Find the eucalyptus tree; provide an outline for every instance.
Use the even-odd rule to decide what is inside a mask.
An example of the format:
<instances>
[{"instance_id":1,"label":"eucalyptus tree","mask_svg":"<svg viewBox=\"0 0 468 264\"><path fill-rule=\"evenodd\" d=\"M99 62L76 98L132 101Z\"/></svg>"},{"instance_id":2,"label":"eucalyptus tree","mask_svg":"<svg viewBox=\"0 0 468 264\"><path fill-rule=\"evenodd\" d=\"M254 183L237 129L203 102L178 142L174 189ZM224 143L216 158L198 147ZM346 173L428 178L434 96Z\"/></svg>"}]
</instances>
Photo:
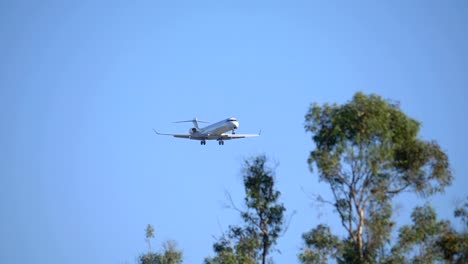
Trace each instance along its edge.
<instances>
[{"instance_id":1,"label":"eucalyptus tree","mask_svg":"<svg viewBox=\"0 0 468 264\"><path fill-rule=\"evenodd\" d=\"M264 155L258 156L244 160L242 171L245 191L245 210L238 210L244 223L242 227L230 226L228 232L221 237L214 245L214 250L217 255L213 258L209 258L204 261L207 263L267 263L267 257L276 243L278 238L282 233L284 226L284 213L286 209L283 204L279 202L280 193L275 187L275 169L268 164L268 158Z\"/></svg>"},{"instance_id":2,"label":"eucalyptus tree","mask_svg":"<svg viewBox=\"0 0 468 264\"><path fill-rule=\"evenodd\" d=\"M393 208L391 202L394 197L405 191L410 191L422 196L427 196L441 191L453 181L447 156L436 141L424 141L419 135L420 123L404 114L397 103L383 99L379 96L356 93L351 101L341 105L335 104L312 104L305 117L305 131L311 133L315 148L310 153L308 161L311 170L317 169L319 180L329 185L333 198L329 201L334 207L348 236L347 243L343 244L342 259L360 263L374 263L387 243L395 223L391 219Z\"/></svg>"}]
</instances>

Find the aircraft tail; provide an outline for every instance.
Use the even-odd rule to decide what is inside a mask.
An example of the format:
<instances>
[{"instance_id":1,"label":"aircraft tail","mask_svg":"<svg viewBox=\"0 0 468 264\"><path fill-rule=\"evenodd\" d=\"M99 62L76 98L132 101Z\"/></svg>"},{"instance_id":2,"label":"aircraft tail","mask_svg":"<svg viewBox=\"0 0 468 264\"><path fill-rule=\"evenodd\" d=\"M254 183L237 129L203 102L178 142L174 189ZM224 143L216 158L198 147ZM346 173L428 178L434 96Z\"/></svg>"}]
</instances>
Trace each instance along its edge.
<instances>
[{"instance_id":1,"label":"aircraft tail","mask_svg":"<svg viewBox=\"0 0 468 264\"><path fill-rule=\"evenodd\" d=\"M210 123L207 121L198 120L197 118L195 118L191 120L181 121L177 121L173 123L179 123L192 122L197 130L198 129L199 129L198 123Z\"/></svg>"}]
</instances>

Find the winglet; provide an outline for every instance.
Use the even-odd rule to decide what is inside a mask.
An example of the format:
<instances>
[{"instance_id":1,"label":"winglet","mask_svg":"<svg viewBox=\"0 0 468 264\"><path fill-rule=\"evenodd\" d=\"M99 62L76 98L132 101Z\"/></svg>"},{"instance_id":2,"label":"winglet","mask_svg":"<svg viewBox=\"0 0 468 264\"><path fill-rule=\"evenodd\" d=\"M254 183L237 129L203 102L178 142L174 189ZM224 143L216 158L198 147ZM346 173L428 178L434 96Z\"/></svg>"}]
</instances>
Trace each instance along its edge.
<instances>
[{"instance_id":1,"label":"winglet","mask_svg":"<svg viewBox=\"0 0 468 264\"><path fill-rule=\"evenodd\" d=\"M261 128L258 134L260 136L262 132Z\"/></svg>"},{"instance_id":2,"label":"winglet","mask_svg":"<svg viewBox=\"0 0 468 264\"><path fill-rule=\"evenodd\" d=\"M162 135L158 132L157 132L153 127L153 131L158 135Z\"/></svg>"}]
</instances>

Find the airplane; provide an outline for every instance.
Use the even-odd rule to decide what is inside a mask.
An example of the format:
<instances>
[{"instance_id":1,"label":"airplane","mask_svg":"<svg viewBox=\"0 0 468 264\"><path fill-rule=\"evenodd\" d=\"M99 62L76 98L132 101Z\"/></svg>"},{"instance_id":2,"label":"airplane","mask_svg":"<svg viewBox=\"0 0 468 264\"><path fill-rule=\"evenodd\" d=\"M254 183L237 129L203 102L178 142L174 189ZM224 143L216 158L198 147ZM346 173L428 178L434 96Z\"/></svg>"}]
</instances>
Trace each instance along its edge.
<instances>
[{"instance_id":1,"label":"airplane","mask_svg":"<svg viewBox=\"0 0 468 264\"><path fill-rule=\"evenodd\" d=\"M235 131L239 127L239 123L236 118L228 118L208 126L200 128L198 124L201 123L210 123L208 122L199 120L196 118L192 119L194 120L180 121L174 123L192 122L195 126L189 130L189 134L170 134L160 133L153 128L154 132L158 135L167 135L172 136L178 138L184 138L194 140L200 140L201 145L206 145L206 140L217 140L219 145L224 145L224 141L228 140L244 138L260 136L261 131L257 134L236 134ZM232 130L231 134L225 133Z\"/></svg>"}]
</instances>

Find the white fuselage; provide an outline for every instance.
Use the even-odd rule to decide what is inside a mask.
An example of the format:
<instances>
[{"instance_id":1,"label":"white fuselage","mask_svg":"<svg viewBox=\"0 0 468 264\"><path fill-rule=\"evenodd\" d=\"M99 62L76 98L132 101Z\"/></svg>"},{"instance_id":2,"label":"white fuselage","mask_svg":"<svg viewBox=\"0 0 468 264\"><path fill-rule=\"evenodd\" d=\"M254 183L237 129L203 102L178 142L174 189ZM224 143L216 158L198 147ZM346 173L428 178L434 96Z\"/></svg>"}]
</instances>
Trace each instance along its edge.
<instances>
[{"instance_id":1,"label":"white fuselage","mask_svg":"<svg viewBox=\"0 0 468 264\"><path fill-rule=\"evenodd\" d=\"M172 136L178 138L182 138L196 140L200 140L201 145L206 145L206 140L217 140L220 145L224 145L224 141L228 140L255 137L260 136L260 133L256 134L238 134L234 133L239 127L239 122L234 118L228 118L208 126L199 129L199 123L206 123L206 121L203 121L195 119L187 121L179 121L175 123L188 122L193 122L194 127L190 129L188 134L183 134L161 133L153 129L156 134L161 135ZM226 133L230 131L233 133Z\"/></svg>"},{"instance_id":2,"label":"white fuselage","mask_svg":"<svg viewBox=\"0 0 468 264\"><path fill-rule=\"evenodd\" d=\"M236 118L229 118L224 120L223 120L213 124L200 129L196 132L192 134L192 138L195 139L215 139L219 138L222 134L227 132L229 131L233 131L239 127L239 124Z\"/></svg>"}]
</instances>

